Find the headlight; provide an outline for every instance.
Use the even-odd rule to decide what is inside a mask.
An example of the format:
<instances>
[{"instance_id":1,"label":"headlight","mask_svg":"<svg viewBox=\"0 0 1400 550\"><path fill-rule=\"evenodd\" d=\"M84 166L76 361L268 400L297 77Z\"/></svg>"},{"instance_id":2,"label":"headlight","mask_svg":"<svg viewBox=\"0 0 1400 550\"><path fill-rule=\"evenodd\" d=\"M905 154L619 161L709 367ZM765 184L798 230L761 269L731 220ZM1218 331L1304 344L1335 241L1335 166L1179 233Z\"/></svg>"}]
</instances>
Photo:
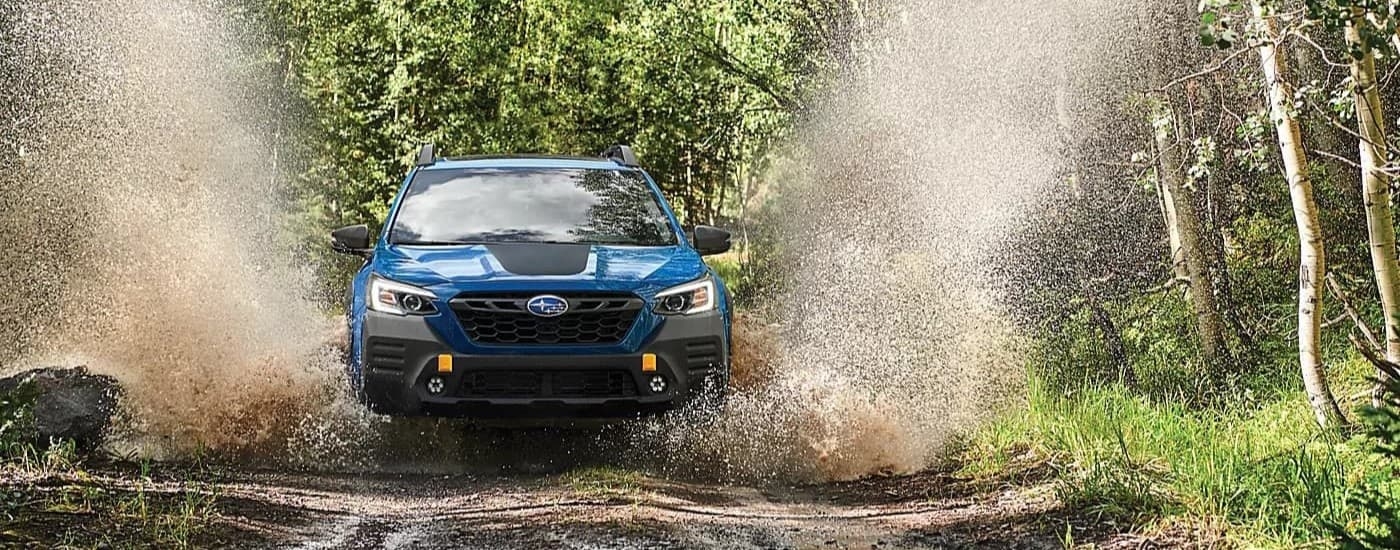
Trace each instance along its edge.
<instances>
[{"instance_id":1,"label":"headlight","mask_svg":"<svg viewBox=\"0 0 1400 550\"><path fill-rule=\"evenodd\" d=\"M715 283L711 278L707 277L701 280L662 291L656 295L654 310L658 313L666 315L686 315L712 311L716 308Z\"/></svg>"},{"instance_id":2,"label":"headlight","mask_svg":"<svg viewBox=\"0 0 1400 550\"><path fill-rule=\"evenodd\" d=\"M368 298L368 304L371 310L398 315L429 315L437 312L433 302L435 296L431 291L386 279L372 274L370 281L370 290Z\"/></svg>"}]
</instances>

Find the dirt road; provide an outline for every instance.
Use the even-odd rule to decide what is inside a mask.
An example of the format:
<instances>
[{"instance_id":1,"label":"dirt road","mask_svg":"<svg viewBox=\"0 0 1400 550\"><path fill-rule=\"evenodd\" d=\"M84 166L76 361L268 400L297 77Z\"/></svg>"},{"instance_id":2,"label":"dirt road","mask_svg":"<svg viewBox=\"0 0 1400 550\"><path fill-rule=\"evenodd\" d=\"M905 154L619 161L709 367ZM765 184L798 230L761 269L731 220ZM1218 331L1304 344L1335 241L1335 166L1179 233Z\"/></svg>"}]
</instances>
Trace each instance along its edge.
<instances>
[{"instance_id":1,"label":"dirt road","mask_svg":"<svg viewBox=\"0 0 1400 550\"><path fill-rule=\"evenodd\" d=\"M1061 509L1048 486L996 487L975 484L940 473L832 484L743 486L656 478L610 467L550 474L374 474L299 474L247 471L221 472L221 481L192 484L187 475L134 481L130 473L108 472L38 482L39 486L84 485L127 502L139 491L145 503L189 501L192 492L215 496L206 524L185 543L192 547L319 549L477 548L570 549L732 548L736 549L1061 548L1068 539L1100 548L1151 548L1167 546ZM92 512L75 509L56 513L53 508L30 522L26 537L42 546L92 547L100 525L81 525L94 519Z\"/></svg>"},{"instance_id":2,"label":"dirt road","mask_svg":"<svg viewBox=\"0 0 1400 550\"><path fill-rule=\"evenodd\" d=\"M368 473L296 473L285 465L246 463L240 466L114 463L92 465L85 470L39 471L0 480L0 505L8 489L21 491L28 503L11 515L20 521L10 528L0 524L0 541L28 541L27 547L144 547L150 541L201 548L374 549L418 548L627 549L676 548L774 549L837 548L1062 548L1066 541L1106 548L1168 547L1062 506L1033 469L1016 484L961 479L950 470L849 482L808 484L769 480L735 480L700 467L686 473L650 468L644 459L596 450L588 452L575 439L534 436L476 440L476 455L451 459L415 451L378 465Z\"/></svg>"},{"instance_id":3,"label":"dirt road","mask_svg":"<svg viewBox=\"0 0 1400 550\"><path fill-rule=\"evenodd\" d=\"M670 548L926 548L959 547L1060 548L1068 526L1075 525L1077 542L1096 542L1102 547L1140 548L1148 541L1078 519L1068 521L1045 486L974 491L970 485L936 472L915 476L826 485L749 487L659 479L611 469L536 476L456 475L289 475L277 473L244 473L219 485L224 541L250 547L390 549L395 548L530 548L613 549Z\"/></svg>"}]
</instances>

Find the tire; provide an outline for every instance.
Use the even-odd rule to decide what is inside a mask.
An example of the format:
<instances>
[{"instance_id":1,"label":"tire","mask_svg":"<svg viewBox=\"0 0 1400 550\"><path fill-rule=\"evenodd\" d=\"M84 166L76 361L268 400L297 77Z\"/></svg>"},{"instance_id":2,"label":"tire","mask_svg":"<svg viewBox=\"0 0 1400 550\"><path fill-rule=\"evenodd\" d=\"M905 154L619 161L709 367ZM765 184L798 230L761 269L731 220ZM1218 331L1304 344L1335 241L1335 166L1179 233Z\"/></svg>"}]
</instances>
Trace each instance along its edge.
<instances>
[{"instance_id":1,"label":"tire","mask_svg":"<svg viewBox=\"0 0 1400 550\"><path fill-rule=\"evenodd\" d=\"M347 391L352 399L370 413L383 416L394 416L398 413L393 408L386 406L370 398L364 388L365 378L362 374L358 383L356 381L347 378Z\"/></svg>"},{"instance_id":2,"label":"tire","mask_svg":"<svg viewBox=\"0 0 1400 550\"><path fill-rule=\"evenodd\" d=\"M699 387L694 389L691 398L682 409L684 415L698 422L707 424L716 421L722 416L727 405L729 370L727 366L715 374L706 377Z\"/></svg>"}]
</instances>

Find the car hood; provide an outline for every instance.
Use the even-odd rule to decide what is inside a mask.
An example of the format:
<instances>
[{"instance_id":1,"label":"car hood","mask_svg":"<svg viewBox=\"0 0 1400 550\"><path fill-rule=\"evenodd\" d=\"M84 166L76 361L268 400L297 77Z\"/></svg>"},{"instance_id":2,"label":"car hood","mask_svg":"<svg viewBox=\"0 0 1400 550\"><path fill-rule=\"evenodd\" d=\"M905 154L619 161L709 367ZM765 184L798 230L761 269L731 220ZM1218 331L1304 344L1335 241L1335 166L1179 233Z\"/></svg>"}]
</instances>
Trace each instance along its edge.
<instances>
[{"instance_id":1,"label":"car hood","mask_svg":"<svg viewBox=\"0 0 1400 550\"><path fill-rule=\"evenodd\" d=\"M680 246L650 247L631 247L576 244L537 244L529 243L456 246L412 246L392 245L381 248L374 258L374 271L388 278L450 294L467 290L602 290L631 292L657 290L696 279L706 272L705 264L693 249Z\"/></svg>"}]
</instances>

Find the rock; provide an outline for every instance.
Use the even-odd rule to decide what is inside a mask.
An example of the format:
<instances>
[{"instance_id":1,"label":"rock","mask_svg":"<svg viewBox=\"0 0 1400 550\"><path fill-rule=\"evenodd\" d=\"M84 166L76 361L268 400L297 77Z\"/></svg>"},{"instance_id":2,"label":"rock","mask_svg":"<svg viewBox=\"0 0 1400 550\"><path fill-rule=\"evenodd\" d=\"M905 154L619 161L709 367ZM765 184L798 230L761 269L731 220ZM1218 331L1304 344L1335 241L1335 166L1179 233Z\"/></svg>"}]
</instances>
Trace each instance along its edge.
<instances>
[{"instance_id":1,"label":"rock","mask_svg":"<svg viewBox=\"0 0 1400 550\"><path fill-rule=\"evenodd\" d=\"M116 409L120 391L117 381L110 376L90 374L85 367L70 368L44 368L27 371L0 379L0 394L12 393L26 383L33 384L29 392L35 396L32 410L38 445L46 445L51 438L73 440L79 450L93 450L102 443Z\"/></svg>"}]
</instances>

